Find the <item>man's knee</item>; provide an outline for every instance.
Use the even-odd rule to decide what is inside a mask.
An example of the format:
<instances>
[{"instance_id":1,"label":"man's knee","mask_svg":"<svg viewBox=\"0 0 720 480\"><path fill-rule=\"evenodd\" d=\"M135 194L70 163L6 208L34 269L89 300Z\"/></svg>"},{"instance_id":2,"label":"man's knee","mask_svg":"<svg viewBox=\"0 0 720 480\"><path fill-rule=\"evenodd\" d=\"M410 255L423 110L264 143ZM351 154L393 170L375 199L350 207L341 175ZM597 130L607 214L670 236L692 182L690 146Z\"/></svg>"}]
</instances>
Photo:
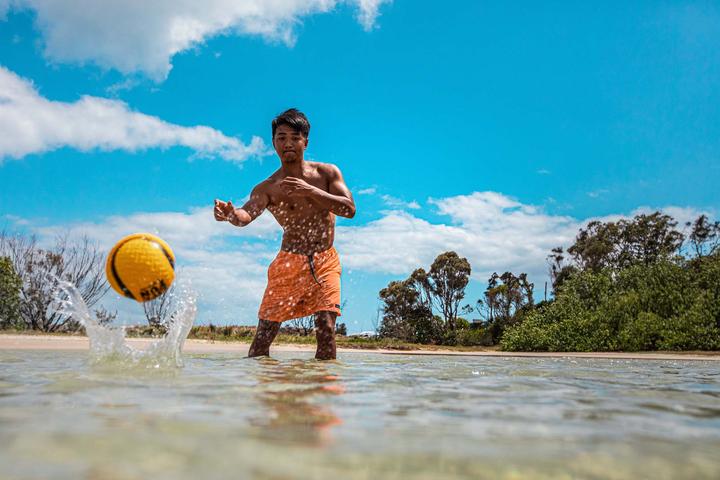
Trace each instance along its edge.
<instances>
[{"instance_id":1,"label":"man's knee","mask_svg":"<svg viewBox=\"0 0 720 480\"><path fill-rule=\"evenodd\" d=\"M318 331L322 331L324 333L330 332L334 332L335 327L335 323L337 315L333 312L327 311L322 311L317 313L316 313L314 321L315 323L315 327Z\"/></svg>"}]
</instances>

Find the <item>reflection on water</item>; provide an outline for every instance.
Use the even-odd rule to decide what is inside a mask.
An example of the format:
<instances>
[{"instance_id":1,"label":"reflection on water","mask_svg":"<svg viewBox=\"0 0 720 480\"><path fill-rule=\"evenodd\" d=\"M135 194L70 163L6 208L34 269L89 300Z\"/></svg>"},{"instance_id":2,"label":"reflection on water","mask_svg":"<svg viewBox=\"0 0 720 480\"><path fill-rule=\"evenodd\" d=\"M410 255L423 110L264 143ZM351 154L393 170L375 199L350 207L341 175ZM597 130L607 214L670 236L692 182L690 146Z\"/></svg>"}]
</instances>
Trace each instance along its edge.
<instances>
[{"instance_id":1,"label":"reflection on water","mask_svg":"<svg viewBox=\"0 0 720 480\"><path fill-rule=\"evenodd\" d=\"M39 479L297 479L336 478L351 479L545 479L568 478L597 479L720 479L720 371L718 362L625 361L588 359L538 359L387 356L364 353L342 354L338 362L316 362L309 353L283 353L274 358L248 359L228 354L186 355L184 368L133 369L94 365L83 352L0 351L0 478Z\"/></svg>"},{"instance_id":2,"label":"reflection on water","mask_svg":"<svg viewBox=\"0 0 720 480\"><path fill-rule=\"evenodd\" d=\"M252 419L251 423L261 428L262 436L275 442L296 443L319 446L329 444L332 439L330 430L333 426L343 423L324 401L330 401L333 396L341 395L345 391L339 376L330 372L327 363L314 360L293 360L284 362L274 359L265 357L257 360L260 367L256 376L258 380L257 396L262 408L256 418Z\"/></svg>"}]
</instances>

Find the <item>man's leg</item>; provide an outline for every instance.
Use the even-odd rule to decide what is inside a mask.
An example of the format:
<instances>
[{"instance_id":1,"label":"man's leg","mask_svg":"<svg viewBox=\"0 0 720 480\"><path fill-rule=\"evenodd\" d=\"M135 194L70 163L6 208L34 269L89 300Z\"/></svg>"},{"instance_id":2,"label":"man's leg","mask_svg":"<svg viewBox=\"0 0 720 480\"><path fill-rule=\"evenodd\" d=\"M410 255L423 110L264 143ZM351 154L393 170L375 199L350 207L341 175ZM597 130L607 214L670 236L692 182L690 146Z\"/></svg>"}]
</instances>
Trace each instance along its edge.
<instances>
[{"instance_id":1,"label":"man's leg","mask_svg":"<svg viewBox=\"0 0 720 480\"><path fill-rule=\"evenodd\" d=\"M337 314L329 311L320 311L315 314L315 322L317 345L317 349L315 358L321 360L330 360L336 358L335 325Z\"/></svg>"},{"instance_id":2,"label":"man's leg","mask_svg":"<svg viewBox=\"0 0 720 480\"><path fill-rule=\"evenodd\" d=\"M256 331L254 338L249 350L248 357L265 356L269 356L269 352L270 346L277 334L280 328L281 322L268 321L260 319Z\"/></svg>"}]
</instances>

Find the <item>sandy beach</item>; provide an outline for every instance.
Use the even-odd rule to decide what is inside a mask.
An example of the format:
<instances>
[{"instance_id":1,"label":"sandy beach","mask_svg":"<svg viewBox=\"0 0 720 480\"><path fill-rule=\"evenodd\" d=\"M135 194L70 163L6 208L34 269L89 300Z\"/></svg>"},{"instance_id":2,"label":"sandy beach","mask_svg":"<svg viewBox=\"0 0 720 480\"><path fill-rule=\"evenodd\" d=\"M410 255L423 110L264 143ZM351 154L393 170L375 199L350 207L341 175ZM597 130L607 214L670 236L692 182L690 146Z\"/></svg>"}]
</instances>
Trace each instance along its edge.
<instances>
[{"instance_id":1,"label":"sandy beach","mask_svg":"<svg viewBox=\"0 0 720 480\"><path fill-rule=\"evenodd\" d=\"M402 350L338 348L338 354L373 353L393 355L438 355L461 356L502 357L561 357L653 360L706 360L720 361L720 352L690 352L684 353L648 352L522 352L484 351L426 350ZM79 336L30 335L1 334L0 339L0 349L31 350L89 350L89 338ZM187 339L182 350L187 353L236 353L240 355L247 355L249 343ZM271 351L294 352L311 352L315 350L314 345L278 344L273 346ZM143 338L130 338L126 341L133 347L141 349L152 343L155 339Z\"/></svg>"}]
</instances>

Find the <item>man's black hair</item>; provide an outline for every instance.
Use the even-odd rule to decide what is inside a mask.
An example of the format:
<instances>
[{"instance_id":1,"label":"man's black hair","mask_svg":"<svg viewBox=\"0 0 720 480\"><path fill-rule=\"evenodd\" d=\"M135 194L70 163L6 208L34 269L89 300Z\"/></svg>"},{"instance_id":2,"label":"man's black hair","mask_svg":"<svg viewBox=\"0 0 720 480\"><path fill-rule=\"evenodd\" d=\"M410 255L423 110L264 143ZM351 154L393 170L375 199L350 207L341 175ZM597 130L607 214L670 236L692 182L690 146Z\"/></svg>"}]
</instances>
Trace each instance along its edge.
<instances>
[{"instance_id":1,"label":"man's black hair","mask_svg":"<svg viewBox=\"0 0 720 480\"><path fill-rule=\"evenodd\" d=\"M310 124L306 116L300 111L294 108L291 108L275 117L272 121L272 137L274 138L277 128L281 125L285 125L302 134L305 138L309 138Z\"/></svg>"}]
</instances>

